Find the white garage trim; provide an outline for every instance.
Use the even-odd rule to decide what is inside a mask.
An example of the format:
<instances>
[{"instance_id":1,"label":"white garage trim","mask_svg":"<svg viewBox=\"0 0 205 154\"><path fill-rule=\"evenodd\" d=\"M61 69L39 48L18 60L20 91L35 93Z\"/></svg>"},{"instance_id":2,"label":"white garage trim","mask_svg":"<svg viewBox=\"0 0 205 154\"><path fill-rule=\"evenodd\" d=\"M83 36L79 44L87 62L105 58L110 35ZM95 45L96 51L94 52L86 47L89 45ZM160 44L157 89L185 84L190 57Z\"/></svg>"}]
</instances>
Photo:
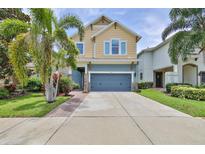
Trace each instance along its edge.
<instances>
[{"instance_id":1,"label":"white garage trim","mask_svg":"<svg viewBox=\"0 0 205 154\"><path fill-rule=\"evenodd\" d=\"M90 71L88 72L89 74L89 82L90 84L90 80L91 74L131 74L131 83L135 82L134 81L134 71L125 71L127 72L123 71L118 71L120 72L112 71Z\"/></svg>"}]
</instances>

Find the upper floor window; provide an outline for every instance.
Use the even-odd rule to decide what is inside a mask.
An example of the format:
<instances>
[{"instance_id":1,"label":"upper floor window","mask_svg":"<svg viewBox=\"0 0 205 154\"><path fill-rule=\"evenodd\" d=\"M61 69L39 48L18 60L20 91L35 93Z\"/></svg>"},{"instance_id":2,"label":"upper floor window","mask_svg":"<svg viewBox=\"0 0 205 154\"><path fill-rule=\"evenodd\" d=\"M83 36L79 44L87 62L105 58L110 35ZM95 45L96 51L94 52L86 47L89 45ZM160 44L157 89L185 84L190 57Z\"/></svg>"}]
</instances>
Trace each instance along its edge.
<instances>
[{"instance_id":1,"label":"upper floor window","mask_svg":"<svg viewBox=\"0 0 205 154\"><path fill-rule=\"evenodd\" d=\"M127 53L127 45L126 41L121 41L121 54L123 55Z\"/></svg>"},{"instance_id":2,"label":"upper floor window","mask_svg":"<svg viewBox=\"0 0 205 154\"><path fill-rule=\"evenodd\" d=\"M110 54L110 42L109 41L105 41L104 44L104 54Z\"/></svg>"},{"instance_id":3,"label":"upper floor window","mask_svg":"<svg viewBox=\"0 0 205 154\"><path fill-rule=\"evenodd\" d=\"M127 54L127 42L119 39L113 39L110 41L105 41L104 44L104 54L109 55L123 55Z\"/></svg>"},{"instance_id":4,"label":"upper floor window","mask_svg":"<svg viewBox=\"0 0 205 154\"><path fill-rule=\"evenodd\" d=\"M76 45L79 50L80 54L84 54L84 42L77 42Z\"/></svg>"},{"instance_id":5,"label":"upper floor window","mask_svg":"<svg viewBox=\"0 0 205 154\"><path fill-rule=\"evenodd\" d=\"M119 54L119 52L120 46L119 48L120 45L119 40L115 39L113 39L112 42L112 54Z\"/></svg>"}]
</instances>

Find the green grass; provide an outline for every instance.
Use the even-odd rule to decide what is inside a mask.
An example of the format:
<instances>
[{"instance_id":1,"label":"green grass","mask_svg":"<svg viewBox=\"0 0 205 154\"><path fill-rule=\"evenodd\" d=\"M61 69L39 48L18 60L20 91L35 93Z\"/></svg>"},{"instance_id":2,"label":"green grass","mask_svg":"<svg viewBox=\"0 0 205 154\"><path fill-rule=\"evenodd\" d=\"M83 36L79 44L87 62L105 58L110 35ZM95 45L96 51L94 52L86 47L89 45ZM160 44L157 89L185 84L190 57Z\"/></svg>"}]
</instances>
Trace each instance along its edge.
<instances>
[{"instance_id":1,"label":"green grass","mask_svg":"<svg viewBox=\"0 0 205 154\"><path fill-rule=\"evenodd\" d=\"M56 107L64 102L70 98L68 97L62 96L58 96L55 102L53 103L48 104L45 100L45 98L42 94L38 93L30 93L24 96L20 96L12 99L6 99L0 100L0 117L41 117L45 115Z\"/></svg>"},{"instance_id":2,"label":"green grass","mask_svg":"<svg viewBox=\"0 0 205 154\"><path fill-rule=\"evenodd\" d=\"M205 117L205 101L200 101L185 99L178 98L170 96L169 96L166 94L157 90L151 89L144 89L146 90L142 90L139 94L146 97L156 101L160 103L171 107L175 109L188 114L195 117Z\"/></svg>"}]
</instances>

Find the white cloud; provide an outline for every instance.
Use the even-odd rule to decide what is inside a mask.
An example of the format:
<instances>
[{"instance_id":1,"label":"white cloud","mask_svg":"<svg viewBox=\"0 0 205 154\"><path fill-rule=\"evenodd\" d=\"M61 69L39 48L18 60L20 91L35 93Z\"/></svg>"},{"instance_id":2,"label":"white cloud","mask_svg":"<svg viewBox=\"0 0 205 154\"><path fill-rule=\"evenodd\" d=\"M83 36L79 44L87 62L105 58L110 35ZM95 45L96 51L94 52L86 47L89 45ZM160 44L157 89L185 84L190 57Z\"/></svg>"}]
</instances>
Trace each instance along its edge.
<instances>
[{"instance_id":1,"label":"white cloud","mask_svg":"<svg viewBox=\"0 0 205 154\"><path fill-rule=\"evenodd\" d=\"M167 26L167 22L166 20L159 17L160 16L149 15L144 18L143 30L146 35L156 36L161 35L161 34L166 26Z\"/></svg>"},{"instance_id":2,"label":"white cloud","mask_svg":"<svg viewBox=\"0 0 205 154\"><path fill-rule=\"evenodd\" d=\"M116 15L124 15L128 12L124 11L117 11L113 13Z\"/></svg>"}]
</instances>

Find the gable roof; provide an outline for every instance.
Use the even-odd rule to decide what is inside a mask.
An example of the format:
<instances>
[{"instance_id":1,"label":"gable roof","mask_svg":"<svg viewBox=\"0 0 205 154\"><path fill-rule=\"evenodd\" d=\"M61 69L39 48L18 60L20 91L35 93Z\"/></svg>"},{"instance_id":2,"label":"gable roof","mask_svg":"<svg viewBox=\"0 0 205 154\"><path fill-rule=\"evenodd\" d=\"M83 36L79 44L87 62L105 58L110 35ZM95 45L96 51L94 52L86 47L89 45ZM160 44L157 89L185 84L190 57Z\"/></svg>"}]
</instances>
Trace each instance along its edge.
<instances>
[{"instance_id":1,"label":"gable roof","mask_svg":"<svg viewBox=\"0 0 205 154\"><path fill-rule=\"evenodd\" d=\"M93 38L99 35L110 28L111 27L113 26L111 25L117 24L122 28L131 34L138 37L138 40L142 39L140 38L142 37L133 31L129 29L125 26L119 22L117 21L115 21L111 23L107 26L102 29L91 36L91 38Z\"/></svg>"},{"instance_id":2,"label":"gable roof","mask_svg":"<svg viewBox=\"0 0 205 154\"><path fill-rule=\"evenodd\" d=\"M85 29L91 25L96 23L103 19L103 18L107 20L109 20L107 21L111 23L114 21L112 19L104 15L102 15L98 17L92 21L85 25L84 24ZM71 37L71 38L78 34L76 31Z\"/></svg>"},{"instance_id":3,"label":"gable roof","mask_svg":"<svg viewBox=\"0 0 205 154\"><path fill-rule=\"evenodd\" d=\"M121 23L120 22L115 20L115 21L112 19L104 15L101 15L101 16L97 18L91 22L85 25L85 28L89 27L89 26L98 22L103 19L109 20L107 21L111 23L109 24L100 30L95 33L91 36L92 38L99 35L103 32L110 28L110 27L116 23L125 30L133 35L138 37L138 41L137 39L138 42L141 38L142 37L133 31L129 29ZM74 33L71 37L75 36L77 33L78 32Z\"/></svg>"},{"instance_id":4,"label":"gable roof","mask_svg":"<svg viewBox=\"0 0 205 154\"><path fill-rule=\"evenodd\" d=\"M91 24L95 24L101 20L104 19L111 23L112 21L113 23L113 19L110 18L104 15L102 15L98 17L92 21L85 25L85 27L87 27L91 25Z\"/></svg>"}]
</instances>

